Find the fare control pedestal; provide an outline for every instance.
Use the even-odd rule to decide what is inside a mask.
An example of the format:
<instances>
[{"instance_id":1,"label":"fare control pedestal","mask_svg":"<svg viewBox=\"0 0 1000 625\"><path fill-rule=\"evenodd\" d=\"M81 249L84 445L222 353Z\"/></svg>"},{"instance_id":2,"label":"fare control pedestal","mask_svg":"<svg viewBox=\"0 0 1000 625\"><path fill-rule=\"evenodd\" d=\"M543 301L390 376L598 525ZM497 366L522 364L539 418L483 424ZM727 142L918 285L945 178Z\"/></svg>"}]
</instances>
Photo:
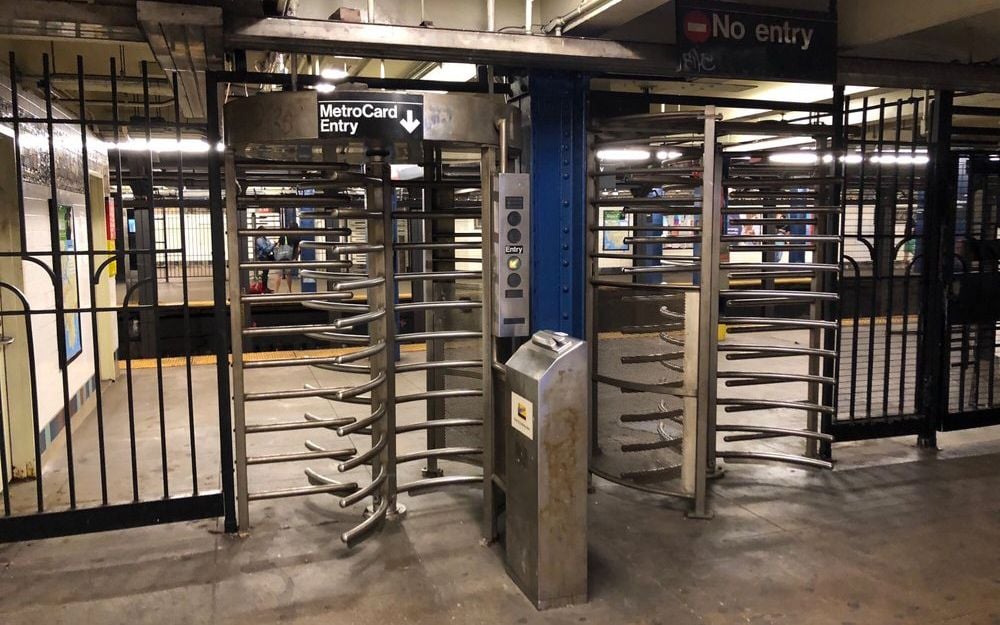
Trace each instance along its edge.
<instances>
[{"instance_id":1,"label":"fare control pedestal","mask_svg":"<svg viewBox=\"0 0 1000 625\"><path fill-rule=\"evenodd\" d=\"M538 331L506 362L510 407L505 430L507 479L506 559L509 574L537 608L544 609L585 602L587 598L587 518L588 358L586 342L559 332Z\"/></svg>"}]
</instances>

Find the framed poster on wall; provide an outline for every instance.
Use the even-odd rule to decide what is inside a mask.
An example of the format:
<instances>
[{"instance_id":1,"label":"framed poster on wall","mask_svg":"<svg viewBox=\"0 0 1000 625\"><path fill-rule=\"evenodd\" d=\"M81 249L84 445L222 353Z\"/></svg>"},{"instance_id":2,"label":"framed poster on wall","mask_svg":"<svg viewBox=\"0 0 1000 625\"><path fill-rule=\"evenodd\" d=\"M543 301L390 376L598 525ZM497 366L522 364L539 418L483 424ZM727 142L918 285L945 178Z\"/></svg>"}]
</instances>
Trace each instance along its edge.
<instances>
[{"instance_id":1,"label":"framed poster on wall","mask_svg":"<svg viewBox=\"0 0 1000 625\"><path fill-rule=\"evenodd\" d=\"M63 309L79 309L80 305L79 286L79 277L77 273L77 255L63 255L61 259ZM69 312L65 315L65 362L68 364L82 353L82 338L81 317L79 312ZM76 246L72 205L57 205L59 232L60 250L66 252L72 252L76 250Z\"/></svg>"},{"instance_id":2,"label":"framed poster on wall","mask_svg":"<svg viewBox=\"0 0 1000 625\"><path fill-rule=\"evenodd\" d=\"M629 233L623 230L607 230L603 231L601 251L622 251L627 250L629 246L623 241ZM606 207L601 209L601 226L629 226L629 215L625 213L623 208Z\"/></svg>"}]
</instances>

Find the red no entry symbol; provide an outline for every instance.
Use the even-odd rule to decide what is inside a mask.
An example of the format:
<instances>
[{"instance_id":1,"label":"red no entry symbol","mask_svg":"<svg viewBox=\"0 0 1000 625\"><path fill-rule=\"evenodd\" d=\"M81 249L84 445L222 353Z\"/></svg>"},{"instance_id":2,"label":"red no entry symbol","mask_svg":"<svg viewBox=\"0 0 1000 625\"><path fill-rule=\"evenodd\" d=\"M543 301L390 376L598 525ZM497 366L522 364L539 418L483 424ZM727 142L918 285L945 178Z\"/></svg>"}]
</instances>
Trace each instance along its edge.
<instances>
[{"instance_id":1,"label":"red no entry symbol","mask_svg":"<svg viewBox=\"0 0 1000 625\"><path fill-rule=\"evenodd\" d=\"M708 40L710 33L709 18L704 12L698 11L689 11L683 18L685 36L690 41L694 43L703 43Z\"/></svg>"}]
</instances>

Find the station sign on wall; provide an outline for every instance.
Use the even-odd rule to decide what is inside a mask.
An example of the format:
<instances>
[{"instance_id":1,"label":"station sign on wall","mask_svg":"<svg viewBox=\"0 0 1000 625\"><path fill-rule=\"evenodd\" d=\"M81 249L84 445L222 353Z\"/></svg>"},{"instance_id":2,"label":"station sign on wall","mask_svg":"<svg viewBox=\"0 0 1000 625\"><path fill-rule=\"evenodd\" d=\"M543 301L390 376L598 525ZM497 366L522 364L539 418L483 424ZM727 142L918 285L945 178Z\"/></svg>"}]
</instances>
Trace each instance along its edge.
<instances>
[{"instance_id":1,"label":"station sign on wall","mask_svg":"<svg viewBox=\"0 0 1000 625\"><path fill-rule=\"evenodd\" d=\"M836 80L837 23L831 14L807 11L797 11L706 0L676 0L678 71L689 76L711 76L737 78L768 79L831 83Z\"/></svg>"},{"instance_id":2,"label":"station sign on wall","mask_svg":"<svg viewBox=\"0 0 1000 625\"><path fill-rule=\"evenodd\" d=\"M422 95L355 91L324 95L318 101L318 134L320 138L345 138L416 141L423 140L423 113L424 103Z\"/></svg>"}]
</instances>

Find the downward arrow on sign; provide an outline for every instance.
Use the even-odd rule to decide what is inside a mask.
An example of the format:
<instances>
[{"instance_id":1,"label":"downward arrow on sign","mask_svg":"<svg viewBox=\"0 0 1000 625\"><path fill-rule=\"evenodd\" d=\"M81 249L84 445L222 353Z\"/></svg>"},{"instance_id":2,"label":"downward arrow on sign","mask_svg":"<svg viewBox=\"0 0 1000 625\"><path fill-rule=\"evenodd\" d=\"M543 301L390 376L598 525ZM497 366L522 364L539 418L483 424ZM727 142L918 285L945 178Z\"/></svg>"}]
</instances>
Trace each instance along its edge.
<instances>
[{"instance_id":1,"label":"downward arrow on sign","mask_svg":"<svg viewBox=\"0 0 1000 625\"><path fill-rule=\"evenodd\" d=\"M404 128L408 133L412 134L414 131L421 123L419 120L414 119L412 109L407 111L407 115L405 119L401 119L399 122Z\"/></svg>"}]
</instances>

